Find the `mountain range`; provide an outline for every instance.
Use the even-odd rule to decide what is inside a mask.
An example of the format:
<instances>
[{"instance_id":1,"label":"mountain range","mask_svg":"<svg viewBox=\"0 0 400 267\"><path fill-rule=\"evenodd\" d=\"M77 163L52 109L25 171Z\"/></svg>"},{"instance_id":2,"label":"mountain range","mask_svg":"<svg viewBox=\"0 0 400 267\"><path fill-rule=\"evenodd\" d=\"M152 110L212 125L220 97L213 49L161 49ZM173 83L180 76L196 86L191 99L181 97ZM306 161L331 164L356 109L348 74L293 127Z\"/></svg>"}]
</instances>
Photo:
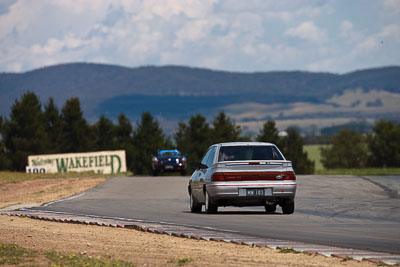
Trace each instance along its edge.
<instances>
[{"instance_id":1,"label":"mountain range","mask_svg":"<svg viewBox=\"0 0 400 267\"><path fill-rule=\"evenodd\" d=\"M400 119L400 66L394 66L366 69L343 74L315 72L291 71L256 72L252 73L240 72L229 72L179 66L146 66L134 68L112 65L85 63L70 63L46 67L22 73L0 73L0 115L7 116L14 101L27 91L33 91L39 96L43 104L52 96L60 109L68 98L79 97L85 116L90 122L94 122L103 114L114 120L122 111L133 121L137 120L143 111L150 111L168 132L172 132L178 120L187 120L193 114L200 113L211 119L219 110L223 110L250 135L255 133L266 119L275 119L279 128L295 125L306 130L312 129L316 131L324 127L356 120L374 121L381 118Z\"/></svg>"}]
</instances>

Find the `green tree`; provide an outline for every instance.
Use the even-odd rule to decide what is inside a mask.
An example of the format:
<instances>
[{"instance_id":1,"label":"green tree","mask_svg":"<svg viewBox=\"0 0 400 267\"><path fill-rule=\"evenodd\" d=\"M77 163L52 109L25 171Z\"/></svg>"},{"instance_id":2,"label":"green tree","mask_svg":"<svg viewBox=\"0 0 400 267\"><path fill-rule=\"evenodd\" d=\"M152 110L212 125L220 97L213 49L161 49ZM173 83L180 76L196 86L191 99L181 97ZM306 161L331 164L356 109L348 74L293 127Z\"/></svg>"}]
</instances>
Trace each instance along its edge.
<instances>
[{"instance_id":1,"label":"green tree","mask_svg":"<svg viewBox=\"0 0 400 267\"><path fill-rule=\"evenodd\" d=\"M6 151L6 147L3 141L2 135L3 129L3 123L5 120L1 115L0 117L0 170L10 170L11 168L11 161L8 159Z\"/></svg>"},{"instance_id":2,"label":"green tree","mask_svg":"<svg viewBox=\"0 0 400 267\"><path fill-rule=\"evenodd\" d=\"M191 163L198 163L208 148L212 144L210 136L211 134L211 130L205 118L199 114L198 114L191 117L187 123L181 122L178 123L178 128L175 134L175 139L178 149L183 153L188 154L188 170L191 171Z\"/></svg>"},{"instance_id":3,"label":"green tree","mask_svg":"<svg viewBox=\"0 0 400 267\"><path fill-rule=\"evenodd\" d=\"M62 109L62 133L61 148L62 152L84 152L93 151L95 146L94 141L94 135L92 130L89 126L87 122L83 117L83 113L80 106L80 102L78 98L71 98L66 101Z\"/></svg>"},{"instance_id":4,"label":"green tree","mask_svg":"<svg viewBox=\"0 0 400 267\"><path fill-rule=\"evenodd\" d=\"M7 155L7 151L4 143L1 139L0 144L0 170L11 170L12 162L10 160Z\"/></svg>"},{"instance_id":5,"label":"green tree","mask_svg":"<svg viewBox=\"0 0 400 267\"><path fill-rule=\"evenodd\" d=\"M241 130L240 126L235 125L227 115L222 111L221 111L215 118L213 122L213 126L211 129L211 143L216 144L214 143L219 143L239 141L241 140L240 138Z\"/></svg>"},{"instance_id":6,"label":"green tree","mask_svg":"<svg viewBox=\"0 0 400 267\"><path fill-rule=\"evenodd\" d=\"M166 142L164 136L163 132L158 123L152 116L150 112L144 112L141 117L141 121L137 123L137 127L134 131L133 136L133 144L135 151L133 158L132 164L133 170L136 174L152 174L152 155L155 155L159 149L163 148Z\"/></svg>"},{"instance_id":7,"label":"green tree","mask_svg":"<svg viewBox=\"0 0 400 267\"><path fill-rule=\"evenodd\" d=\"M370 165L374 166L383 167L400 167L400 123L396 125L390 121L381 120L375 125L373 129L374 133L369 141L369 147L371 152L370 161Z\"/></svg>"},{"instance_id":8,"label":"green tree","mask_svg":"<svg viewBox=\"0 0 400 267\"><path fill-rule=\"evenodd\" d=\"M48 138L45 128L45 122L44 117L38 97L32 92L27 92L22 96L20 101L16 100L11 109L10 120L5 120L3 127L2 135L6 149L7 157L11 160L12 164L11 169L20 171L24 170L27 163L27 157L30 155L45 153L48 149L49 145Z\"/></svg>"},{"instance_id":9,"label":"green tree","mask_svg":"<svg viewBox=\"0 0 400 267\"><path fill-rule=\"evenodd\" d=\"M62 135L62 119L58 109L54 102L54 98L49 98L47 105L45 105L44 113L45 125L45 129L48 136L50 145L48 150L47 153L59 153L61 150L60 144Z\"/></svg>"},{"instance_id":10,"label":"green tree","mask_svg":"<svg viewBox=\"0 0 400 267\"><path fill-rule=\"evenodd\" d=\"M321 161L325 168L358 168L365 167L367 163L368 155L368 149L365 138L358 132L346 129L342 129L339 133L332 138L332 146L323 148L321 148Z\"/></svg>"},{"instance_id":11,"label":"green tree","mask_svg":"<svg viewBox=\"0 0 400 267\"><path fill-rule=\"evenodd\" d=\"M262 129L260 131L256 138L256 141L263 142L267 142L272 143L280 147L281 144L280 143L279 132L277 128L276 127L275 121L270 120L266 122L265 122Z\"/></svg>"},{"instance_id":12,"label":"green tree","mask_svg":"<svg viewBox=\"0 0 400 267\"><path fill-rule=\"evenodd\" d=\"M115 128L116 136L116 148L118 149L125 150L126 154L127 166L129 170L133 170L134 166L133 165L134 149L132 137L132 126L129 120L125 115L124 113L121 113L118 118L118 123Z\"/></svg>"},{"instance_id":13,"label":"green tree","mask_svg":"<svg viewBox=\"0 0 400 267\"><path fill-rule=\"evenodd\" d=\"M112 121L104 116L105 115L102 115L99 120L94 126L95 139L96 145L96 149L99 150L112 150L116 148L116 128Z\"/></svg>"},{"instance_id":14,"label":"green tree","mask_svg":"<svg viewBox=\"0 0 400 267\"><path fill-rule=\"evenodd\" d=\"M287 131L287 136L283 137L280 142L281 144L280 148L284 155L286 159L291 160L294 169L297 174L310 174L314 173L314 161L311 161L308 157L307 152L303 151L303 139L300 135L295 128L289 128L285 131Z\"/></svg>"}]
</instances>

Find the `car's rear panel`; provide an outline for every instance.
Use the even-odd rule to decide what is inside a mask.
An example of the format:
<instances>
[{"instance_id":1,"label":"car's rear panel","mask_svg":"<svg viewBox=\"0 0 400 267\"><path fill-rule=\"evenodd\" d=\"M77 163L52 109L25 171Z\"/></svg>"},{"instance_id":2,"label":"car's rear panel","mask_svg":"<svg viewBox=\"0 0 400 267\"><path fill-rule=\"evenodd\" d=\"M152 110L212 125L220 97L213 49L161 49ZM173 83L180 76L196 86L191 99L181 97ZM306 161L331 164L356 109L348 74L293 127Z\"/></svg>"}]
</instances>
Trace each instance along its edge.
<instances>
[{"instance_id":1,"label":"car's rear panel","mask_svg":"<svg viewBox=\"0 0 400 267\"><path fill-rule=\"evenodd\" d=\"M206 185L207 191L213 199L222 203L226 200L228 205L262 205L266 200L280 198L293 199L296 191L296 178L290 161L283 160L281 161L244 161L222 162L216 163L213 167L214 171L210 182ZM254 189L263 190L263 192L255 190L247 190ZM253 191L255 196L250 195Z\"/></svg>"}]
</instances>

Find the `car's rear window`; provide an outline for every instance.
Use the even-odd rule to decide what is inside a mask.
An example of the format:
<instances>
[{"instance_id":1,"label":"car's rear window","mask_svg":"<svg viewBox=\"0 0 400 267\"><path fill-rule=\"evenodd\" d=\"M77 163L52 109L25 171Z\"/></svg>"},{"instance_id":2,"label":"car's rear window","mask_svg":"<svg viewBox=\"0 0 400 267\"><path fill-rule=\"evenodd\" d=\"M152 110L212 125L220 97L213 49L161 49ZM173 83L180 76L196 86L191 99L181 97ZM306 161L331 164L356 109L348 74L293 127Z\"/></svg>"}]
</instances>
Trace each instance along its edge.
<instances>
[{"instance_id":1,"label":"car's rear window","mask_svg":"<svg viewBox=\"0 0 400 267\"><path fill-rule=\"evenodd\" d=\"M222 146L219 151L218 160L219 162L224 161L231 161L252 160L283 160L282 156L275 146Z\"/></svg>"},{"instance_id":2,"label":"car's rear window","mask_svg":"<svg viewBox=\"0 0 400 267\"><path fill-rule=\"evenodd\" d=\"M181 153L179 151L175 150L160 150L158 153L159 156L180 156Z\"/></svg>"}]
</instances>

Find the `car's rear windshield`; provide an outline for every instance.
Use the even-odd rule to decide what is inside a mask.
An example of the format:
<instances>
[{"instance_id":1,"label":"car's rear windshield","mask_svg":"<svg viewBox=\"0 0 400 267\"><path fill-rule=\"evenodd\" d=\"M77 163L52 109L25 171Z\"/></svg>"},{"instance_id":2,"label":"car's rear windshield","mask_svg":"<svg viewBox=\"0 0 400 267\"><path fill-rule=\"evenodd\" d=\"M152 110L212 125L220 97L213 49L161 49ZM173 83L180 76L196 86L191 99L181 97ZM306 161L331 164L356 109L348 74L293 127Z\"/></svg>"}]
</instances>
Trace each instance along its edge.
<instances>
[{"instance_id":1,"label":"car's rear windshield","mask_svg":"<svg viewBox=\"0 0 400 267\"><path fill-rule=\"evenodd\" d=\"M252 160L284 160L281 154L275 146L222 146L219 151L218 160L219 162L224 161L231 161Z\"/></svg>"},{"instance_id":2,"label":"car's rear windshield","mask_svg":"<svg viewBox=\"0 0 400 267\"><path fill-rule=\"evenodd\" d=\"M180 156L181 153L179 151L175 150L160 150L158 153L159 156Z\"/></svg>"}]
</instances>

